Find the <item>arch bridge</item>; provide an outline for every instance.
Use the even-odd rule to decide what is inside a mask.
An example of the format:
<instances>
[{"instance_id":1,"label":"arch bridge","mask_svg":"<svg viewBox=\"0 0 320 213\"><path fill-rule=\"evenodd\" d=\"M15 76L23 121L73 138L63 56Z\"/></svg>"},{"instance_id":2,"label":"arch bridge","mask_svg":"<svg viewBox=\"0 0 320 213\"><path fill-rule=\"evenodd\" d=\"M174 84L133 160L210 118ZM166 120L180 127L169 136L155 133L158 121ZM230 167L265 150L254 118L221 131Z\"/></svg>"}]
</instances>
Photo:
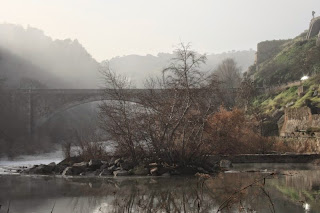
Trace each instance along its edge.
<instances>
[{"instance_id":1,"label":"arch bridge","mask_svg":"<svg viewBox=\"0 0 320 213\"><path fill-rule=\"evenodd\" d=\"M20 109L26 117L24 120L26 120L27 130L29 134L33 134L35 130L43 124L52 117L57 114L73 107L83 104L91 102L107 100L114 100L111 94L104 89L34 89L32 90L13 90L11 102L12 100L15 104L19 104L21 105ZM124 91L126 101L139 102L139 95L143 93L149 91L146 89L128 89Z\"/></svg>"}]
</instances>

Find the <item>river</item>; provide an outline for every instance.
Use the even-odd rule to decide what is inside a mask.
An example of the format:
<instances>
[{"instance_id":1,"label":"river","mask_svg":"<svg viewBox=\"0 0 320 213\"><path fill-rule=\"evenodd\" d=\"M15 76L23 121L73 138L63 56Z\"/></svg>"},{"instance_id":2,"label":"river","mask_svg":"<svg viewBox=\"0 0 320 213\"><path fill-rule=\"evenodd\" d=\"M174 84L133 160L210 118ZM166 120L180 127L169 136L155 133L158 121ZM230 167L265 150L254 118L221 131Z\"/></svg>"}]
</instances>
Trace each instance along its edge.
<instances>
[{"instance_id":1,"label":"river","mask_svg":"<svg viewBox=\"0 0 320 213\"><path fill-rule=\"evenodd\" d=\"M0 175L0 213L6 213L9 205L10 213L71 213L75 212L84 213L121 212L217 212L219 208L224 212L288 212L292 213L299 212L320 212L320 168L305 164L238 164L231 170L206 179L197 177L134 177L112 178L83 178L77 177L71 178L40 176ZM276 171L276 176L270 173Z\"/></svg>"}]
</instances>

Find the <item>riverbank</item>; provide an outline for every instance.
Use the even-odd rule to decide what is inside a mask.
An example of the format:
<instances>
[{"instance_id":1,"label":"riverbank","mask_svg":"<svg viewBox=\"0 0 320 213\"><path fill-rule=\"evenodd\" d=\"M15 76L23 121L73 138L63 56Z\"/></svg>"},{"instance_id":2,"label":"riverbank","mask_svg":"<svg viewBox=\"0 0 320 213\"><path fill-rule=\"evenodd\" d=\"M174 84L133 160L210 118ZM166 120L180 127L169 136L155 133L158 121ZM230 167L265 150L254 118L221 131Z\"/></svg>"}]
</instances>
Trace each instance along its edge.
<instances>
[{"instance_id":1,"label":"riverbank","mask_svg":"<svg viewBox=\"0 0 320 213\"><path fill-rule=\"evenodd\" d=\"M210 156L209 158L209 162L217 162L223 160L228 160L232 162L233 163L265 163L315 163L316 160L320 159L320 154L314 154L316 153L308 154L304 154L288 153L286 154L252 154L230 155L222 155Z\"/></svg>"},{"instance_id":2,"label":"riverbank","mask_svg":"<svg viewBox=\"0 0 320 213\"><path fill-rule=\"evenodd\" d=\"M15 164L10 167L10 165L0 165L0 173L32 174L30 175L51 175L74 176L82 176L93 177L98 176L102 177L107 176L112 176L116 177L121 176L166 176L189 175L193 175L197 173L209 174L213 174L231 169L233 164L270 164L302 164L319 165L320 159L320 154L297 154L289 153L287 154L251 154L227 156L223 155L210 156L207 161L209 163L205 165L192 165L183 167L176 165L170 166L166 164L153 162L143 163L136 165L129 161L120 158L107 161L105 161L94 159L87 161L85 161L79 157L73 157L62 161L58 163L54 162L47 164L37 164L28 166Z\"/></svg>"}]
</instances>

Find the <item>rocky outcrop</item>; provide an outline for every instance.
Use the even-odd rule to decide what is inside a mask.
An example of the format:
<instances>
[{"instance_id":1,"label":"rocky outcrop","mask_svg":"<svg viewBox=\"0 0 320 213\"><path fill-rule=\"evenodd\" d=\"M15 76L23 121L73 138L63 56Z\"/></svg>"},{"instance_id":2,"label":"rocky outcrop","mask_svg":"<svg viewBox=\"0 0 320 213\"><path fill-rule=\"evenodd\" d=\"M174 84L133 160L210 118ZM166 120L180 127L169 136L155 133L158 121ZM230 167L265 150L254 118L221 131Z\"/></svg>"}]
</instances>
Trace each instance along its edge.
<instances>
[{"instance_id":1,"label":"rocky outcrop","mask_svg":"<svg viewBox=\"0 0 320 213\"><path fill-rule=\"evenodd\" d=\"M306 38L309 39L319 34L320 30L320 17L317 17L311 20L309 30Z\"/></svg>"}]
</instances>

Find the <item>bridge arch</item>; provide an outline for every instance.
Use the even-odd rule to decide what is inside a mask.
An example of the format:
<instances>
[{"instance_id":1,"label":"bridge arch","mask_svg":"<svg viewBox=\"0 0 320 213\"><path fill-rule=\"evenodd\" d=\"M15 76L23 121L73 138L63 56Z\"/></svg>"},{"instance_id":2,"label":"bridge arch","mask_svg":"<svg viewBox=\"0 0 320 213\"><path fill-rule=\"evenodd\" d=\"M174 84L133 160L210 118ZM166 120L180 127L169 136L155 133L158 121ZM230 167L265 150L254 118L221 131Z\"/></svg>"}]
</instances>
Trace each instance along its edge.
<instances>
[{"instance_id":1,"label":"bridge arch","mask_svg":"<svg viewBox=\"0 0 320 213\"><path fill-rule=\"evenodd\" d=\"M79 105L83 104L97 101L114 100L112 96L103 89L41 89L37 90L28 90L20 91L29 97L28 103L29 117L29 121L28 130L30 134L33 134L38 127L42 126L45 122L59 113ZM122 91L125 93L127 101L139 103L139 94L148 91L144 89L129 89Z\"/></svg>"}]
</instances>

